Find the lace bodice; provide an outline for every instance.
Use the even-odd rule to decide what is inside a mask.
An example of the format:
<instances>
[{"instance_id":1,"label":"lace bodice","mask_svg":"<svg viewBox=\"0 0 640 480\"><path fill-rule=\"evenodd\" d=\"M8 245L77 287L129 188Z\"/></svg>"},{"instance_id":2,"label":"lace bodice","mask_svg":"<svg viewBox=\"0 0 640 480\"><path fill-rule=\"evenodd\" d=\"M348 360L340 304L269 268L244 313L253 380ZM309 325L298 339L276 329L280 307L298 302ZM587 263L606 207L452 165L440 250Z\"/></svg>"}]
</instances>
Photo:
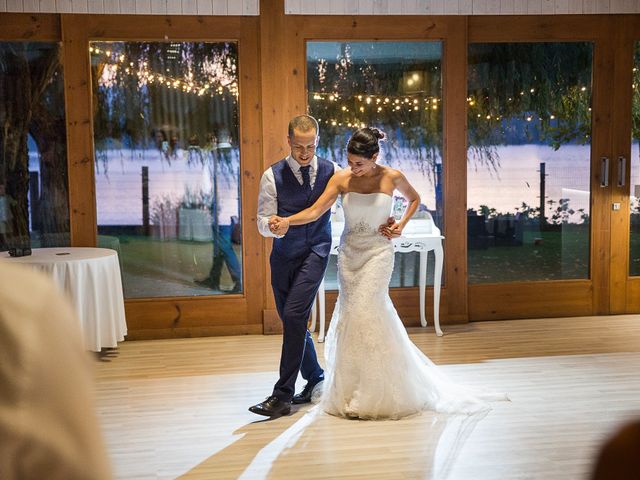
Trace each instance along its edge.
<instances>
[{"instance_id":1,"label":"lace bodice","mask_svg":"<svg viewBox=\"0 0 640 480\"><path fill-rule=\"evenodd\" d=\"M390 195L381 192L364 194L355 192L348 192L342 195L342 202L345 220L345 233L352 234L377 232L379 226L387 221L391 211L392 199Z\"/></svg>"}]
</instances>

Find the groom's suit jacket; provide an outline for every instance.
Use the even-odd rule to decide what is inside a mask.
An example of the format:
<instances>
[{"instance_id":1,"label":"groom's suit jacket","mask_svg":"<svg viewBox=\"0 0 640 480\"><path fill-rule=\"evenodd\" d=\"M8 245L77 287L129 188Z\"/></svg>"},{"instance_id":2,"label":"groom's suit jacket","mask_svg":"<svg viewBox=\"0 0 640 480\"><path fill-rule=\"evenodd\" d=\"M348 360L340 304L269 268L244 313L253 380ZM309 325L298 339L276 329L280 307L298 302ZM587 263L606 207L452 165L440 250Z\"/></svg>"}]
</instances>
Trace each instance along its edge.
<instances>
[{"instance_id":1,"label":"groom's suit jacket","mask_svg":"<svg viewBox=\"0 0 640 480\"><path fill-rule=\"evenodd\" d=\"M324 190L335 169L334 164L327 160L317 157L317 171L314 185L310 192L306 191L296 178L285 158L271 166L277 191L278 216L290 216L310 206L317 200ZM307 254L312 251L322 257L329 255L331 244L331 231L330 220L331 212L327 211L316 221L305 225L291 226L284 237L274 239L273 252L280 257L289 258L296 258Z\"/></svg>"}]
</instances>

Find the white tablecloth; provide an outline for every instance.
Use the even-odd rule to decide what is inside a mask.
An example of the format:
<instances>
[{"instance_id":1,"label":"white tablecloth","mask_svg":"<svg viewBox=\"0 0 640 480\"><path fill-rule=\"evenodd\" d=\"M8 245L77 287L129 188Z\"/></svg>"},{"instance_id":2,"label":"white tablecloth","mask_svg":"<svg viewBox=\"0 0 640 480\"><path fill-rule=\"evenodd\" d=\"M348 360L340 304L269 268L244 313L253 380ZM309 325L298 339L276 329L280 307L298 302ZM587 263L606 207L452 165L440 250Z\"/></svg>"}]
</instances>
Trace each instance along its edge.
<instances>
[{"instance_id":1,"label":"white tablecloth","mask_svg":"<svg viewBox=\"0 0 640 480\"><path fill-rule=\"evenodd\" d=\"M50 275L58 286L68 294L78 314L81 325L85 348L94 351L99 351L105 347L116 347L118 341L123 341L127 331L125 317L123 293L118 256L114 250L99 248L67 247L65 248L35 248L30 256L11 258L6 251L0 254L0 261L27 265L43 271Z\"/></svg>"}]
</instances>

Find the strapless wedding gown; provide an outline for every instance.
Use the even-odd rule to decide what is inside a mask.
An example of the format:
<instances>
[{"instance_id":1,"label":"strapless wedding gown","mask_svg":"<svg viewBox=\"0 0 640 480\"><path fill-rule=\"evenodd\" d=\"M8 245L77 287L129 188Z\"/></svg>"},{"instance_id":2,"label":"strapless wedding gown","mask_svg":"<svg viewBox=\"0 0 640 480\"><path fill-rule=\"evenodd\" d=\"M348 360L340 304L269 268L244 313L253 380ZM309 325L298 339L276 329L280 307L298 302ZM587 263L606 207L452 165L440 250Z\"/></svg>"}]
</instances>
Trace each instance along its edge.
<instances>
[{"instance_id":1,"label":"strapless wedding gown","mask_svg":"<svg viewBox=\"0 0 640 480\"><path fill-rule=\"evenodd\" d=\"M389 296L389 286L394 264L394 252L392 242L378 233L378 226L385 223L391 212L392 197L384 193L361 194L350 191L342 196L345 226L341 239L338 260L339 295L325 343L325 379L320 408L333 415L363 419L400 418L425 410L453 413L473 413L490 409L486 401L506 399L506 395L472 391L449 380L410 340Z\"/></svg>"}]
</instances>

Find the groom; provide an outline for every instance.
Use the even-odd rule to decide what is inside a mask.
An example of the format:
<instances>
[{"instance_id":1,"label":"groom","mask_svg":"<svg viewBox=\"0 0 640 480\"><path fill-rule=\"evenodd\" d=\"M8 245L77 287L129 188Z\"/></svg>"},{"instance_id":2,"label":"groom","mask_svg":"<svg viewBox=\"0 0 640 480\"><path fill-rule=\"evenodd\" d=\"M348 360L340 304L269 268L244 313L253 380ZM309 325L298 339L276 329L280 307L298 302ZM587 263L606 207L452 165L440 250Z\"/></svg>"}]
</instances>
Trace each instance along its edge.
<instances>
[{"instance_id":1,"label":"groom","mask_svg":"<svg viewBox=\"0 0 640 480\"><path fill-rule=\"evenodd\" d=\"M310 402L314 387L324 379L324 372L318 362L312 338L307 328L307 323L316 294L325 272L331 245L330 210L319 219L307 225L290 227L289 231L268 223L272 215L287 216L294 214L312 205L320 196L337 167L333 162L317 157L315 153L318 141L318 122L310 115L300 115L289 121L288 133L289 155L266 170L261 178L258 205L258 229L264 237L275 237L270 259L271 271L271 281L277 310L283 324L283 341L279 369L280 377L274 387L272 394L264 401L249 408L251 412L270 417L290 414L291 403L301 404ZM307 382L301 393L294 395L295 384L299 371Z\"/></svg>"}]
</instances>

